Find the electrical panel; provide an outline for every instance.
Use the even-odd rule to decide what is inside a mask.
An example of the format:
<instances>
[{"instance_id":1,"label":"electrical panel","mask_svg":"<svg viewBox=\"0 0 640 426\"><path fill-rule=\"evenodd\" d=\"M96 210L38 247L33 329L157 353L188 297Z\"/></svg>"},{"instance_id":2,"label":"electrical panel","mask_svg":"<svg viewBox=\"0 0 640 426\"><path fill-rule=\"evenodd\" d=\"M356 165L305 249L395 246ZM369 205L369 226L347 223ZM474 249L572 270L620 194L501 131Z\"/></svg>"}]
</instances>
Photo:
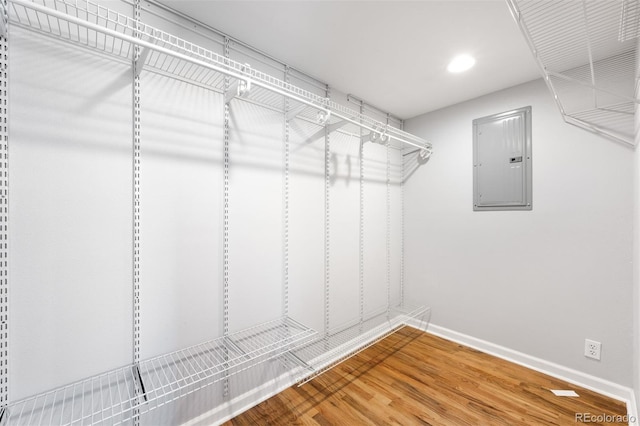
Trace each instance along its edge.
<instances>
[{"instance_id":1,"label":"electrical panel","mask_svg":"<svg viewBox=\"0 0 640 426\"><path fill-rule=\"evenodd\" d=\"M492 210L532 210L531 126L531 106L514 110L477 119L473 121L473 142L474 192L473 209L477 211Z\"/></svg>"}]
</instances>

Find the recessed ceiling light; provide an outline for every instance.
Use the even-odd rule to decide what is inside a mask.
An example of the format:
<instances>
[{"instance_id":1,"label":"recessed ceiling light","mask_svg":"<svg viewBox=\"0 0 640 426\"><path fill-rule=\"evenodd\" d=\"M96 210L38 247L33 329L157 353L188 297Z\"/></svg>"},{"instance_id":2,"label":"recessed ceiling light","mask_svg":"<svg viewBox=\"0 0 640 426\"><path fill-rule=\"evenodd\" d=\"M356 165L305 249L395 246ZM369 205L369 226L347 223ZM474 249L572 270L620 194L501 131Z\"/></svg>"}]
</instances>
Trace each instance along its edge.
<instances>
[{"instance_id":1,"label":"recessed ceiling light","mask_svg":"<svg viewBox=\"0 0 640 426\"><path fill-rule=\"evenodd\" d=\"M447 67L447 70L452 73L459 73L467 70L471 68L475 65L475 59L471 56L467 54L463 54L457 56L451 61Z\"/></svg>"}]
</instances>

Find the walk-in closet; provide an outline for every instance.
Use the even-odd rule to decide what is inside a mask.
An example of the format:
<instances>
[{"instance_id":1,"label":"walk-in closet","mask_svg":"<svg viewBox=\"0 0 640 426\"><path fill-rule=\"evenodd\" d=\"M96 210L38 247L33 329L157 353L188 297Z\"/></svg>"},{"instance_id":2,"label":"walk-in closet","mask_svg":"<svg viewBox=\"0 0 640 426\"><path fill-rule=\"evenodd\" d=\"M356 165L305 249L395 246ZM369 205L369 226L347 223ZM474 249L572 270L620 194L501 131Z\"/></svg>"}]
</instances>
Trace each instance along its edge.
<instances>
[{"instance_id":1,"label":"walk-in closet","mask_svg":"<svg viewBox=\"0 0 640 426\"><path fill-rule=\"evenodd\" d=\"M423 424L569 424L585 422L636 424L640 390L640 172L636 119L640 4L638 0L568 1L337 1L0 0L0 425Z\"/></svg>"}]
</instances>

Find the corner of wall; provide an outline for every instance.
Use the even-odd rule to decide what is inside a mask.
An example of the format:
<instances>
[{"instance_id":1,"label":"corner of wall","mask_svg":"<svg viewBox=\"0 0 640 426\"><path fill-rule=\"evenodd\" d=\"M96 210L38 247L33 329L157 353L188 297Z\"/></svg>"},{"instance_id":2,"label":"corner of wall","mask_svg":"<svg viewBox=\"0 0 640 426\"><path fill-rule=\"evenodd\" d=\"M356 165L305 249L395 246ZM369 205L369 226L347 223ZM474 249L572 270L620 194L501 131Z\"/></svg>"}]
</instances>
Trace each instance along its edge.
<instances>
[{"instance_id":1,"label":"corner of wall","mask_svg":"<svg viewBox=\"0 0 640 426\"><path fill-rule=\"evenodd\" d=\"M417 172L406 184L405 257L407 296L433 308L433 322L441 326L626 386L635 386L637 373L630 374L638 354L637 345L633 346L630 337L637 334L637 286L640 281L640 268L633 288L632 246L635 235L630 233L638 220L637 257L640 264L640 170L636 176L633 151L563 122L543 80L535 80L406 121L406 129L416 134L443 141L427 167ZM472 189L472 119L520 107L532 104L534 144L534 207L532 212L474 214L471 205ZM608 345L607 359L597 364L585 359L582 353L584 338L596 335ZM587 314L583 307L604 305L617 307L601 311L597 318ZM568 166L563 157L580 152L581 160ZM565 194L569 190L588 204L572 202ZM514 255L521 248L526 229L526 256ZM591 232L594 224L607 229L601 234ZM638 194L638 213L634 216L634 192ZM503 318L510 318L513 326L503 327ZM525 339L522 333L523 328L529 330ZM640 168L640 152L635 160ZM541 315L541 306L549 308ZM604 252L596 247L609 247ZM602 196L608 203L598 201Z\"/></svg>"},{"instance_id":2,"label":"corner of wall","mask_svg":"<svg viewBox=\"0 0 640 426\"><path fill-rule=\"evenodd\" d=\"M636 148L634 154L634 182L633 243L633 255L632 259L633 267L633 319L634 323L633 332L633 349L634 353L633 370L633 387L635 395L636 409L640 408L640 149L638 148L640 140L640 110L636 103L635 118L635 140ZM637 70L636 87L636 99L640 93L640 65ZM640 50L640 43L639 41L637 51Z\"/></svg>"},{"instance_id":3,"label":"corner of wall","mask_svg":"<svg viewBox=\"0 0 640 426\"><path fill-rule=\"evenodd\" d=\"M635 118L636 122L636 148L634 154L634 192L633 233L633 255L632 259L633 269L633 370L633 388L635 395L635 399L636 407L640 407L640 149L637 147L640 140L640 111L636 108Z\"/></svg>"}]
</instances>

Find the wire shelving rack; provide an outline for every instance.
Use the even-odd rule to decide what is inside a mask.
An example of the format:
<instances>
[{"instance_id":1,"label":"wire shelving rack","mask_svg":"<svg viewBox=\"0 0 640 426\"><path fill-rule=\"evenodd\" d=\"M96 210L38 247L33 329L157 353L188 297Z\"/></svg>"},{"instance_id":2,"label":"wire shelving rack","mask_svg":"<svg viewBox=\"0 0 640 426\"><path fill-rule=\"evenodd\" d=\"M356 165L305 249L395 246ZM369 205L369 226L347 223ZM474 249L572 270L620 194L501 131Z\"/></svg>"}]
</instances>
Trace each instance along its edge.
<instances>
[{"instance_id":1,"label":"wire shelving rack","mask_svg":"<svg viewBox=\"0 0 640 426\"><path fill-rule=\"evenodd\" d=\"M565 121L569 123L626 144L635 145L634 134L634 113L639 100L636 93L636 61L638 37L640 33L640 2L636 0L571 1L521 0L506 0L540 68Z\"/></svg>"},{"instance_id":2,"label":"wire shelving rack","mask_svg":"<svg viewBox=\"0 0 640 426\"><path fill-rule=\"evenodd\" d=\"M137 365L131 364L9 404L8 424L25 425L50 425L119 424L203 388L214 384L232 375L282 355L297 346L306 343L315 336L316 332L289 318L283 318L255 326L197 345L142 361Z\"/></svg>"},{"instance_id":3,"label":"wire shelving rack","mask_svg":"<svg viewBox=\"0 0 640 426\"><path fill-rule=\"evenodd\" d=\"M86 0L9 0L8 15L12 24L124 59L132 59L134 45L143 48L137 69L149 69L218 91L224 92L225 77L231 78L231 96L224 101L229 103L233 97L255 98L276 108L283 108L282 95L296 102L291 109L294 113L288 119L300 115L311 115L321 126L328 125L333 130L347 124L361 128L369 132L366 136L371 140L385 143L388 139L422 149L431 155L432 147L430 142L313 93L241 63L100 5Z\"/></svg>"},{"instance_id":4,"label":"wire shelving rack","mask_svg":"<svg viewBox=\"0 0 640 426\"><path fill-rule=\"evenodd\" d=\"M411 319L420 318L428 309L396 305L373 313L356 322L327 331L321 335L287 316L264 323L194 346L127 365L8 404L0 415L0 424L34 425L57 424L79 425L90 424L121 424L137 418L141 414L157 408L267 361L284 356L295 361L300 368L299 381L304 383L401 328ZM286 120L300 119L317 123L323 134L348 126L360 132L363 140L385 144L390 141L413 146L426 158L432 154L432 145L428 141L335 102L212 51L87 0L9 0L0 12L0 34L6 34L8 24L76 45L130 63L136 58L135 73L147 71L155 72L208 88L224 95L226 105L238 98L249 100L283 112Z\"/></svg>"}]
</instances>

